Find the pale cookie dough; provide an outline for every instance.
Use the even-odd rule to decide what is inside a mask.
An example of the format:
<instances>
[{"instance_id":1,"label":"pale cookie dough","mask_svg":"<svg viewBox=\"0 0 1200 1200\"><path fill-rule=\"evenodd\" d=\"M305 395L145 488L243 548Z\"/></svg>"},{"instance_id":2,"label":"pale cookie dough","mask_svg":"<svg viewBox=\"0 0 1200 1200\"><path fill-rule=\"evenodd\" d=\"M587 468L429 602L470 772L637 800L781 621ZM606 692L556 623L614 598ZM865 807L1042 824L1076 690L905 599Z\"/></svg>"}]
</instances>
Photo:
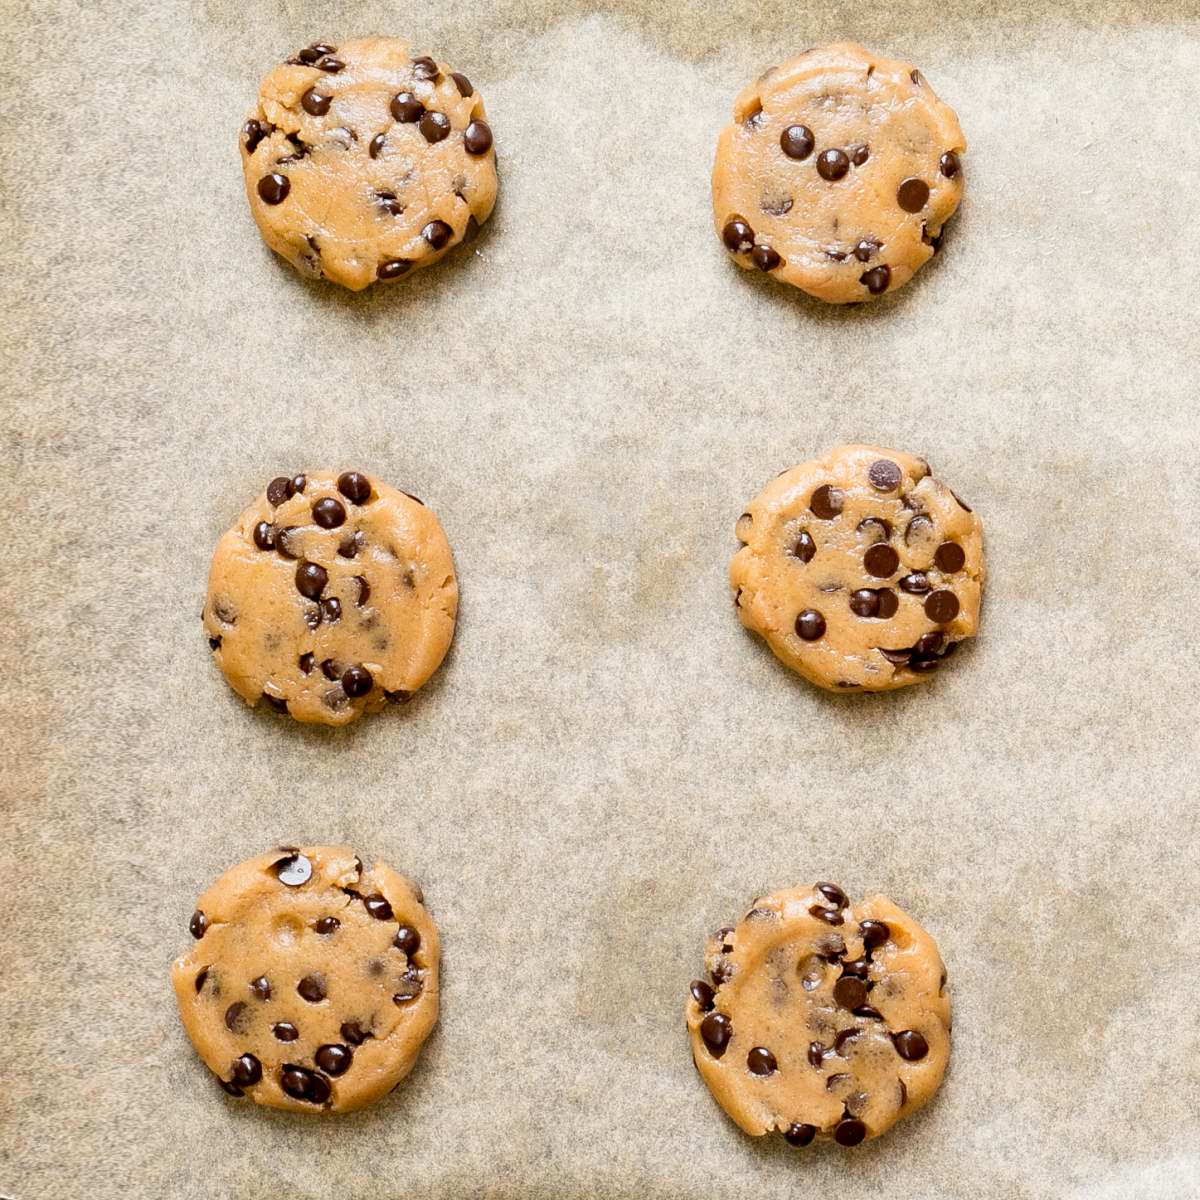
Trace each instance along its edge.
<instances>
[{"instance_id":1,"label":"pale cookie dough","mask_svg":"<svg viewBox=\"0 0 1200 1200\"><path fill-rule=\"evenodd\" d=\"M903 286L939 247L943 225L957 209L963 190L962 154L967 146L954 111L936 97L923 75L908 63L887 59L849 42L807 51L788 63L769 69L736 97L732 123L720 133L712 180L715 230L740 267L760 269L825 301L839 304L868 300Z\"/></svg>"},{"instance_id":2,"label":"pale cookie dough","mask_svg":"<svg viewBox=\"0 0 1200 1200\"><path fill-rule=\"evenodd\" d=\"M961 640L976 635L985 573L980 519L947 486L931 476L928 463L907 453L853 444L782 473L765 488L738 520L736 533L743 546L732 559L730 579L741 624L761 635L781 661L816 685L833 690L890 690L925 679Z\"/></svg>"},{"instance_id":3,"label":"pale cookie dough","mask_svg":"<svg viewBox=\"0 0 1200 1200\"><path fill-rule=\"evenodd\" d=\"M302 1112L343 1112L367 1106L393 1089L411 1070L438 1015L439 938L419 888L384 863L367 869L349 847L280 847L226 871L200 898L189 925L196 944L173 964L172 981L184 1026L199 1055L229 1095L250 1095L259 1104Z\"/></svg>"},{"instance_id":4,"label":"pale cookie dough","mask_svg":"<svg viewBox=\"0 0 1200 1200\"><path fill-rule=\"evenodd\" d=\"M231 687L252 706L261 700L303 722L343 725L390 702L404 702L437 670L451 642L459 597L450 547L436 516L418 500L358 471L313 473L274 478L217 543L211 566L202 622L215 658Z\"/></svg>"},{"instance_id":5,"label":"pale cookie dough","mask_svg":"<svg viewBox=\"0 0 1200 1200\"><path fill-rule=\"evenodd\" d=\"M949 1058L951 1015L945 971L933 938L882 895L852 906L839 886L823 882L810 889L788 889L759 899L736 927L719 931L708 943L705 962L712 982L693 980L685 1013L695 1064L717 1102L742 1130L754 1136L777 1130L793 1145L806 1146L820 1135L848 1147L880 1134L927 1102L940 1085Z\"/></svg>"},{"instance_id":6,"label":"pale cookie dough","mask_svg":"<svg viewBox=\"0 0 1200 1200\"><path fill-rule=\"evenodd\" d=\"M458 243L470 239L492 211L498 187L493 142L482 99L467 77L425 56L412 57L406 41L370 37L334 46L317 42L272 71L261 82L257 109L242 127L240 142L248 201L265 243L305 275L326 278L356 291L378 280L393 280L433 262Z\"/></svg>"}]
</instances>

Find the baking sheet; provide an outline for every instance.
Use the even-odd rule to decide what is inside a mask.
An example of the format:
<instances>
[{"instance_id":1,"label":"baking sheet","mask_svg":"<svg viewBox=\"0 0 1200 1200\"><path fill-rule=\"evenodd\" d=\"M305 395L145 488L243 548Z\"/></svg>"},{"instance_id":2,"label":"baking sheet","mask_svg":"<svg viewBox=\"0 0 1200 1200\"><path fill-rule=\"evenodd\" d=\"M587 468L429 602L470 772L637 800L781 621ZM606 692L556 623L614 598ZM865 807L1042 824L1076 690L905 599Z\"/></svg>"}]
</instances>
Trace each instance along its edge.
<instances>
[{"instance_id":1,"label":"baking sheet","mask_svg":"<svg viewBox=\"0 0 1200 1200\"><path fill-rule=\"evenodd\" d=\"M8 68L2 158L4 644L0 870L0 1194L16 1197L598 1197L1194 1197L1200 1190L1200 1019L1191 976L1200 929L1197 907L1197 350L1194 248L1200 203L1194 81L1200 68L1200 7L1188 4L546 3L38 3L2 0ZM347 841L422 881L446 945L442 1021L406 1087L372 1110L337 1120L303 1119L225 1100L186 1043L167 983L197 893L225 867L279 842ZM853 1153L746 1139L718 1111L690 1065L681 1008L706 935L766 889L819 878L890 895L936 935L949 967L956 1013L951 1074L930 1108ZM420 700L339 733L247 711L211 664L197 620L211 546L251 495L277 472L359 466L421 496L439 513L456 552L463 600L455 648ZM502 160L501 204L475 248L394 288L353 296L305 282L266 252L246 211L234 138L263 71L299 45L373 32L404 34L469 74L485 97ZM708 177L716 134L741 83L793 51L843 36L914 61L958 112L969 141L966 200L938 261L887 303L829 310L729 264L710 228ZM981 638L929 686L883 696L826 696L791 676L734 619L725 581L736 515L775 472L849 439L921 452L984 519L990 574Z\"/></svg>"}]
</instances>

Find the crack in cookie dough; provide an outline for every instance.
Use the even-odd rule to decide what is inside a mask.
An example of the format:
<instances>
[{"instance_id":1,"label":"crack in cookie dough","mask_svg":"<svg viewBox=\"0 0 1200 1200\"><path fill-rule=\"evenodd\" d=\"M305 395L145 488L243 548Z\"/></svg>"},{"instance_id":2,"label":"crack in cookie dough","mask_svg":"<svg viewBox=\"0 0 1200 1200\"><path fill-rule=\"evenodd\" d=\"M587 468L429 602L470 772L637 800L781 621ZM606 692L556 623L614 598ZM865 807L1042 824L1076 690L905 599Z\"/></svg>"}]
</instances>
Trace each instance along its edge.
<instances>
[{"instance_id":1,"label":"crack in cookie dough","mask_svg":"<svg viewBox=\"0 0 1200 1200\"><path fill-rule=\"evenodd\" d=\"M962 157L966 144L955 113L936 97L923 75L909 64L876 55L855 44L842 43L808 51L788 63L769 69L736 97L732 124L721 131L712 176L714 215L717 234L740 267L765 271L827 302L848 303L872 299L903 286L939 248L944 224L958 208L963 188Z\"/></svg>"},{"instance_id":2,"label":"crack in cookie dough","mask_svg":"<svg viewBox=\"0 0 1200 1200\"><path fill-rule=\"evenodd\" d=\"M436 516L419 500L354 470L337 475L317 472L275 478L219 541L213 556L202 619L211 651L231 687L252 706L260 701L301 721L341 726L390 702L406 702L438 668L450 645L456 620L458 591L450 547Z\"/></svg>"},{"instance_id":3,"label":"crack in cookie dough","mask_svg":"<svg viewBox=\"0 0 1200 1200\"><path fill-rule=\"evenodd\" d=\"M371 37L334 46L317 42L269 73L261 83L257 108L241 129L240 143L248 201L265 242L304 275L325 278L357 291L377 280L390 281L435 261L460 242L470 241L494 208L497 184L493 139L481 97L467 77L425 56L412 57L404 40Z\"/></svg>"},{"instance_id":4,"label":"crack in cookie dough","mask_svg":"<svg viewBox=\"0 0 1200 1200\"><path fill-rule=\"evenodd\" d=\"M729 575L741 624L762 636L781 661L816 685L832 690L890 690L926 679L959 643L976 634L985 573L981 521L949 488L931 476L927 462L903 452L851 444L782 473L764 489L737 521L736 533L743 546L733 558Z\"/></svg>"},{"instance_id":5,"label":"crack in cookie dough","mask_svg":"<svg viewBox=\"0 0 1200 1200\"><path fill-rule=\"evenodd\" d=\"M419 888L384 863L369 868L347 847L279 847L226 871L200 898L188 927L196 944L173 964L172 981L184 1026L199 1055L229 1095L249 1095L259 1104L302 1112L342 1112L364 1107L391 1091L411 1070L438 1015L439 938Z\"/></svg>"},{"instance_id":6,"label":"crack in cookie dough","mask_svg":"<svg viewBox=\"0 0 1200 1200\"><path fill-rule=\"evenodd\" d=\"M941 1083L949 1057L951 1016L945 971L933 938L885 897L877 896L853 906L837 884L820 883L809 889L787 889L757 900L737 926L719 930L708 943L705 960L710 979L692 981L685 1015L695 1064L718 1104L749 1135L778 1131L793 1145L804 1146L822 1136L848 1147L879 1135L928 1101Z\"/></svg>"}]
</instances>

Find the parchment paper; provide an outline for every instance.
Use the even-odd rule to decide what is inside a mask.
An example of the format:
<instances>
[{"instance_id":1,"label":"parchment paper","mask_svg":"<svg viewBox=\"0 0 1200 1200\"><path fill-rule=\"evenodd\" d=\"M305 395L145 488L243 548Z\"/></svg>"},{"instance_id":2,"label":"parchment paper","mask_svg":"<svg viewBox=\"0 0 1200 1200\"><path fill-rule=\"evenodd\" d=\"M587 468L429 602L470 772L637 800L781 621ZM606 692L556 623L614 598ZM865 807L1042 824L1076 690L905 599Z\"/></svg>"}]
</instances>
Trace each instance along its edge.
<instances>
[{"instance_id":1,"label":"parchment paper","mask_svg":"<svg viewBox=\"0 0 1200 1200\"><path fill-rule=\"evenodd\" d=\"M569 3L53 3L4 2L3 319L3 838L0 842L0 1193L24 1200L84 1197L257 1198L1192 1197L1200 1193L1200 1018L1197 1006L1197 424L1198 4ZM446 943L442 1021L411 1080L385 1104L346 1119L301 1119L226 1100L185 1041L167 981L198 892L224 868L279 841L347 841L421 880ZM718 1111L690 1065L681 1008L707 932L734 917L762 890L820 878L890 895L934 932L949 966L956 1014L951 1075L928 1110L852 1153L745 1138ZM337 734L247 711L211 664L197 618L216 537L272 475L308 467L361 467L423 497L443 519L461 571L462 617L452 655L418 702ZM894 300L848 311L825 308L730 265L710 227L708 178L716 135L742 82L791 52L842 36L914 60L958 112L969 140L966 199L939 259ZM484 94L502 158L501 206L476 247L395 287L354 296L304 281L265 250L246 210L235 138L263 70L311 39L402 33L467 72ZM827 697L789 674L735 620L725 579L741 506L777 471L849 439L922 452L984 518L990 574L981 638L930 685L891 695Z\"/></svg>"}]
</instances>

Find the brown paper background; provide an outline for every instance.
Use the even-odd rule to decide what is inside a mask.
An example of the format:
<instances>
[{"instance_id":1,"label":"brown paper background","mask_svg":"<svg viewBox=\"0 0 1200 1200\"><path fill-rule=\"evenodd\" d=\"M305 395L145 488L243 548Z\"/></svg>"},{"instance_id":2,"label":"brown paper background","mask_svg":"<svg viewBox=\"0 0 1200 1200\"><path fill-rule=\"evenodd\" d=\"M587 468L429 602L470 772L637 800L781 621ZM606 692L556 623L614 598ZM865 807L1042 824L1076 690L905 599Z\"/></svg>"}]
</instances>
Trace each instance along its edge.
<instances>
[{"instance_id":1,"label":"brown paper background","mask_svg":"<svg viewBox=\"0 0 1200 1200\"><path fill-rule=\"evenodd\" d=\"M1191 1197L1200 1193L1200 1010L1197 1006L1197 457L1200 6L1190 4L616 3L597 10L560 0L488 3L3 3L6 95L0 129L4 378L0 507L4 553L0 894L0 1192L24 1200L64 1198L701 1197ZM166 979L198 892L223 868L280 841L347 841L421 880L445 940L443 1019L407 1086L374 1109L342 1119L302 1119L226 1100L188 1047ZM852 1153L746 1139L717 1110L690 1065L681 1008L706 935L763 890L820 877L891 896L935 933L950 969L956 1016L951 1074L931 1107ZM969 141L966 201L938 260L892 300L861 309L829 310L729 264L710 227L708 176L716 134L741 83L778 58L841 35L915 61L958 112ZM422 496L443 519L461 572L462 618L450 658L418 701L339 734L248 711L211 664L198 621L208 557L221 530L277 472L358 466ZM372 32L399 32L468 73L484 94L502 158L501 204L477 247L389 289L354 296L305 282L263 248L245 206L235 138L263 70L302 44ZM725 578L741 505L781 468L858 438L917 451L983 515L990 572L981 638L930 685L881 696L825 696L787 673L734 619Z\"/></svg>"}]
</instances>

